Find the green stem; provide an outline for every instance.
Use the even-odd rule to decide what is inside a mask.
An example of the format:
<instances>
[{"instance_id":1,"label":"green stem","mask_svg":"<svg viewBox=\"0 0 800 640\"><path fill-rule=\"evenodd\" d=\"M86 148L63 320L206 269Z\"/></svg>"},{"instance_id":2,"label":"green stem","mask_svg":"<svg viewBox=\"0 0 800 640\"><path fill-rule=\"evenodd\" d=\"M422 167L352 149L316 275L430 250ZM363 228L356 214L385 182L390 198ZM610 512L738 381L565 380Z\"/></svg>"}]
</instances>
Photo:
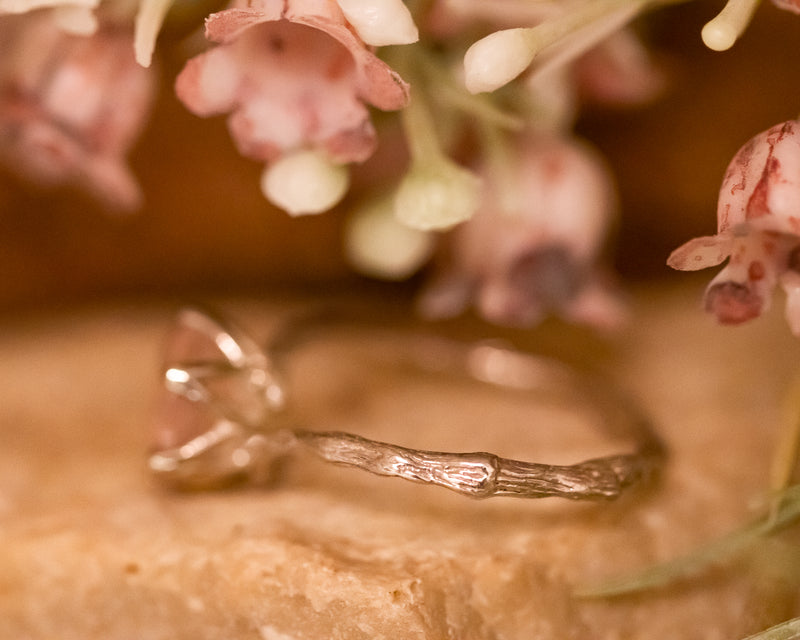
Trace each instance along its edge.
<instances>
[{"instance_id":1,"label":"green stem","mask_svg":"<svg viewBox=\"0 0 800 640\"><path fill-rule=\"evenodd\" d=\"M600 585L580 589L575 593L580 597L611 597L623 595L663 586L675 580L696 574L713 564L730 558L740 553L766 535L795 522L800 518L800 485L795 485L784 493L782 503L777 513L756 520L680 558L652 567L633 575L612 580Z\"/></svg>"},{"instance_id":2,"label":"green stem","mask_svg":"<svg viewBox=\"0 0 800 640\"><path fill-rule=\"evenodd\" d=\"M401 112L401 116L406 139L412 158L413 162L430 162L440 159L444 155L440 145L434 120L421 90L412 93L411 99L407 107Z\"/></svg>"}]
</instances>

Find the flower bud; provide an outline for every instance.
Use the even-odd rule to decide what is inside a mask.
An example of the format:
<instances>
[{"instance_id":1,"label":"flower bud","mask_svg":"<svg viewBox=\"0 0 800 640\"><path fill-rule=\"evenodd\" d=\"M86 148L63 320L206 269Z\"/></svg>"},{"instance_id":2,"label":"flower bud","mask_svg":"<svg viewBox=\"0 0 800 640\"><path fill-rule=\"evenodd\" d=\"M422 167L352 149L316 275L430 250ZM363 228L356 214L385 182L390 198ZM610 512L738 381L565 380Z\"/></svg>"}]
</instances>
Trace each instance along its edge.
<instances>
[{"instance_id":1,"label":"flower bud","mask_svg":"<svg viewBox=\"0 0 800 640\"><path fill-rule=\"evenodd\" d=\"M157 37L165 18L167 12L172 4L173 0L141 0L135 22L134 50L137 62L144 67L150 67Z\"/></svg>"},{"instance_id":2,"label":"flower bud","mask_svg":"<svg viewBox=\"0 0 800 640\"><path fill-rule=\"evenodd\" d=\"M706 46L715 51L724 51L730 48L747 28L760 0L728 0L723 10L703 27L701 36Z\"/></svg>"},{"instance_id":3,"label":"flower bud","mask_svg":"<svg viewBox=\"0 0 800 640\"><path fill-rule=\"evenodd\" d=\"M472 217L479 205L481 182L479 178L471 172L442 157L431 161L415 161L401 183L394 197L394 210L398 220L404 224L416 229L425 230L438 230L447 229L467 220Z\"/></svg>"},{"instance_id":4,"label":"flower bud","mask_svg":"<svg viewBox=\"0 0 800 640\"><path fill-rule=\"evenodd\" d=\"M389 280L401 280L413 274L431 255L435 239L431 233L412 228L403 224L395 217L391 199L380 199L355 212L348 222L345 232L346 252L350 262L357 270L366 275Z\"/></svg>"},{"instance_id":5,"label":"flower bud","mask_svg":"<svg viewBox=\"0 0 800 640\"><path fill-rule=\"evenodd\" d=\"M500 88L520 75L532 62L535 52L532 48L528 34L530 30L523 28L515 28L495 32L476 42L469 48L464 57L465 73L465 84L470 93L490 92Z\"/></svg>"},{"instance_id":6,"label":"flower bud","mask_svg":"<svg viewBox=\"0 0 800 640\"><path fill-rule=\"evenodd\" d=\"M322 152L309 150L299 150L285 155L264 169L261 180L262 191L267 199L293 216L321 213L335 206L344 196L349 186L349 178L347 170L343 165L332 163Z\"/></svg>"},{"instance_id":7,"label":"flower bud","mask_svg":"<svg viewBox=\"0 0 800 640\"><path fill-rule=\"evenodd\" d=\"M416 42L419 38L418 30L408 9L402 0L336 0L347 20L366 44L374 46L409 44Z\"/></svg>"}]
</instances>

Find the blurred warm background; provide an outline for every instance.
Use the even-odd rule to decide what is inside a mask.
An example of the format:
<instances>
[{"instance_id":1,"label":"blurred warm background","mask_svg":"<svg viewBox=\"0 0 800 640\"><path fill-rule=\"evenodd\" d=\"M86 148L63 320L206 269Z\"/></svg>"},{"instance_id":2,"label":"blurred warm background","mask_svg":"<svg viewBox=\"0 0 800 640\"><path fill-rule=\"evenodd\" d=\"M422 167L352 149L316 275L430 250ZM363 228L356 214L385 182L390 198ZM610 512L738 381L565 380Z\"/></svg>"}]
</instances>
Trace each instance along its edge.
<instances>
[{"instance_id":1,"label":"blurred warm background","mask_svg":"<svg viewBox=\"0 0 800 640\"><path fill-rule=\"evenodd\" d=\"M354 283L341 251L341 224L347 200L333 213L295 220L269 206L257 188L260 165L238 157L228 136L223 118L204 120L189 114L174 98L170 85L184 58L166 47L160 63L164 82L153 117L131 160L148 199L143 210L129 217L110 216L85 196L63 190L44 192L0 173L0 213L3 231L0 240L0 305L4 307L37 306L131 293L161 294L177 291L254 290L268 285ZM772 125L797 115L797 68L790 44L800 37L800 18L765 3L741 41L725 54L705 50L698 34L703 24L717 13L722 2L691 2L660 11L640 23L669 74L670 87L656 104L632 111L595 111L585 113L578 129L605 153L617 175L623 211L613 248L618 269L627 280L686 276L670 272L663 262L671 250L692 236L714 232L716 192L727 162L748 138Z\"/></svg>"}]
</instances>

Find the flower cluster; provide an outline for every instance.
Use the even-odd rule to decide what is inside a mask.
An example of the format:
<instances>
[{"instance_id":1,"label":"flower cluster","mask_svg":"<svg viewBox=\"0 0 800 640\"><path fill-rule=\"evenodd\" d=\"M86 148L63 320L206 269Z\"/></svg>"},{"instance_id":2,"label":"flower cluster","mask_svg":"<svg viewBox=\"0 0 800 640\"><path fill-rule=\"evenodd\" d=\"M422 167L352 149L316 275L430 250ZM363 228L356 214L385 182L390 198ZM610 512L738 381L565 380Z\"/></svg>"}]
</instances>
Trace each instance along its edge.
<instances>
[{"instance_id":1,"label":"flower cluster","mask_svg":"<svg viewBox=\"0 0 800 640\"><path fill-rule=\"evenodd\" d=\"M356 269L385 278L405 278L432 260L432 275L419 303L428 317L450 316L471 306L492 322L531 325L548 313L599 326L615 325L622 314L602 264L603 243L615 209L613 181L597 154L571 133L578 110L586 99L624 106L649 100L661 89L662 79L641 41L627 25L638 15L669 0L229 0L59 0L0 0L0 160L23 176L45 185L78 184L117 210L135 210L144 201L126 159L147 118L158 70L152 66L162 26L176 21L205 36L181 44L181 52L196 47L173 83L178 99L197 117L226 116L232 142L242 155L264 165L260 187L268 201L294 216L328 211L347 198L346 251ZM750 20L756 0L731 0L702 33L712 48L729 47ZM715 286L708 303L722 319L754 315L773 273L767 268L762 282L732 302L724 286ZM773 0L779 7L798 12L797 0ZM728 234L727 225L719 237L741 237L740 227Z\"/></svg>"}]
</instances>

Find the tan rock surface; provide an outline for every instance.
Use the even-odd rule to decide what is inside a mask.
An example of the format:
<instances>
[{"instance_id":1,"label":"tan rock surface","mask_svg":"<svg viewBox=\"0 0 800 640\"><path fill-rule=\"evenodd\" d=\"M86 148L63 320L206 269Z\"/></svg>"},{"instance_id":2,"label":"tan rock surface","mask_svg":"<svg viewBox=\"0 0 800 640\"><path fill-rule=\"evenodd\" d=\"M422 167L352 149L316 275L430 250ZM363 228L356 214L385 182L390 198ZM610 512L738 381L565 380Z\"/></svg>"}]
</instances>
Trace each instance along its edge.
<instances>
[{"instance_id":1,"label":"tan rock surface","mask_svg":"<svg viewBox=\"0 0 800 640\"><path fill-rule=\"evenodd\" d=\"M553 639L737 639L800 612L797 584L751 565L719 570L671 587L631 597L591 601L574 599L572 589L681 554L750 518L753 499L766 487L782 392L796 366L798 347L777 315L738 330L716 328L698 309L699 287L644 293L635 300L636 321L624 336L604 345L580 332L551 325L522 339L531 347L590 360L632 391L653 415L672 454L659 486L608 505L498 499L476 502L445 491L326 465L299 455L288 462L280 487L197 494L170 494L149 481L144 465L162 339L174 309L168 305L125 305L2 321L0 378L4 395L0 414L0 637L17 639L250 638L265 640L358 638ZM333 339L302 349L296 360L298 414L315 428L348 430L402 444L467 450L482 449L539 461L577 460L603 444L574 412L456 385L446 378L362 370L364 361L349 355L355 343ZM269 324L287 304L241 301L227 306L250 327ZM461 337L481 332L466 322L447 326Z\"/></svg>"}]
</instances>

